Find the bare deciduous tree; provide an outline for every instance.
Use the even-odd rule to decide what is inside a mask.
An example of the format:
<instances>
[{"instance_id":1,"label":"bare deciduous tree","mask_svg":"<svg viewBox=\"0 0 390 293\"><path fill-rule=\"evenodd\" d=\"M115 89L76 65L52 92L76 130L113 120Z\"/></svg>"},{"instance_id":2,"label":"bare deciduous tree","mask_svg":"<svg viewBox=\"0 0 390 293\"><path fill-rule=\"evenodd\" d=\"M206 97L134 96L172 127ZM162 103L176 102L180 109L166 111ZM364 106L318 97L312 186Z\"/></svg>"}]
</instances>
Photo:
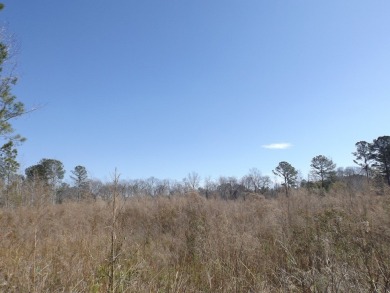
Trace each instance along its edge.
<instances>
[{"instance_id":1,"label":"bare deciduous tree","mask_svg":"<svg viewBox=\"0 0 390 293\"><path fill-rule=\"evenodd\" d=\"M194 172L189 173L186 178L183 179L183 181L186 187L191 191L196 191L199 186L201 178L198 173Z\"/></svg>"}]
</instances>

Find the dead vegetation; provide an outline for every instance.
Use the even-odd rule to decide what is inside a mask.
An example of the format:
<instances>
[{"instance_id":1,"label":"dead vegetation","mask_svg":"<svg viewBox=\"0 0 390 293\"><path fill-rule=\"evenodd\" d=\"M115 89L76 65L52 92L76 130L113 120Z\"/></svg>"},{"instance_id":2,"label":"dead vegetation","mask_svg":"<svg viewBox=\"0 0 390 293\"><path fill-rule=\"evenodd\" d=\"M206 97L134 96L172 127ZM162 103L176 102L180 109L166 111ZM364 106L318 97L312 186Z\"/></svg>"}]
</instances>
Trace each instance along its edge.
<instances>
[{"instance_id":1,"label":"dead vegetation","mask_svg":"<svg viewBox=\"0 0 390 293\"><path fill-rule=\"evenodd\" d=\"M45 204L0 210L0 292L114 292L390 292L390 193L379 196L372 192L353 195L340 187L323 196L304 190L297 191L288 198L281 196L275 199L268 199L252 197L246 200L236 200L206 199L194 193L175 197L136 197L115 203L115 240L112 233L113 221L112 202L99 201L71 202L55 205Z\"/></svg>"}]
</instances>

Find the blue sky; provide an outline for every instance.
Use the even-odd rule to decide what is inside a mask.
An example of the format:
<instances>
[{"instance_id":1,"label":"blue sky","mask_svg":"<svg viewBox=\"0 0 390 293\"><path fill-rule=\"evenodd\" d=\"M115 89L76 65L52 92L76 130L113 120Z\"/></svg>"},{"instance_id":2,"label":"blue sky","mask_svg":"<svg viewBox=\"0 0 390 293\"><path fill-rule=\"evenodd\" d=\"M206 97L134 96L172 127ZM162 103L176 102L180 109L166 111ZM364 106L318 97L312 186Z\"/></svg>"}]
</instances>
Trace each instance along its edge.
<instances>
[{"instance_id":1,"label":"blue sky","mask_svg":"<svg viewBox=\"0 0 390 293\"><path fill-rule=\"evenodd\" d=\"M204 0L190 1L124 0L110 1L23 1L5 1L6 7L0 15L0 20L15 37L19 48L17 56L19 82L13 92L29 107L39 106L38 110L17 120L14 128L28 139L19 149L22 170L44 158L53 158L63 161L68 174L77 164L86 166L92 177L108 180L116 167L123 179L151 177L181 179L189 172L196 171L203 177L233 176L242 177L254 166L265 174L270 174L280 161L288 161L305 175L309 171L311 158L320 154L331 157L338 166L352 166L354 144L361 140L369 141L382 135L389 135L390 81L390 1L335 0L317 1L262 1ZM287 149L271 149L263 146L280 143L291 144Z\"/></svg>"}]
</instances>

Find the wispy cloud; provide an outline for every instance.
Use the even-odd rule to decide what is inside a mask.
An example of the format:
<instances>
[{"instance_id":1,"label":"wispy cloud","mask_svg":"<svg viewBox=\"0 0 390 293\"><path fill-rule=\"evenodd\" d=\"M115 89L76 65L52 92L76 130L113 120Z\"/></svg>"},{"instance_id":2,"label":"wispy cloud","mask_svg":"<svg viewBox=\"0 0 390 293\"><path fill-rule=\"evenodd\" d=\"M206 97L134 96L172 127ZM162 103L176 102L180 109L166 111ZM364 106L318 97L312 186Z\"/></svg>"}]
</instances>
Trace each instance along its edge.
<instances>
[{"instance_id":1,"label":"wispy cloud","mask_svg":"<svg viewBox=\"0 0 390 293\"><path fill-rule=\"evenodd\" d=\"M291 143L272 143L274 144L262 145L263 148L270 149L287 149L293 146L292 145Z\"/></svg>"}]
</instances>

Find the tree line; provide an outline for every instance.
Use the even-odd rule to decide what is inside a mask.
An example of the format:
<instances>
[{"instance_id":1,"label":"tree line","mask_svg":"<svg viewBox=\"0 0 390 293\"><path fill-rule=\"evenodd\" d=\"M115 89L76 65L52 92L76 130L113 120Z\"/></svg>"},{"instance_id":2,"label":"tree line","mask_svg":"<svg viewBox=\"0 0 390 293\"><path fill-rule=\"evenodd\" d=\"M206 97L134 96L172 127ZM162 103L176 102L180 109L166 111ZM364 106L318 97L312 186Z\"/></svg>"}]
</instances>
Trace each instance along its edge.
<instances>
[{"instance_id":1,"label":"tree line","mask_svg":"<svg viewBox=\"0 0 390 293\"><path fill-rule=\"evenodd\" d=\"M350 167L347 169L351 175L364 175L367 180L374 179L377 181L383 181L390 185L390 136L381 136L371 142L361 141L355 143L356 151L352 153L355 157L353 161L358 167L358 172L354 172L354 169ZM311 172L312 180L302 180L299 186L318 187L325 189L329 189L332 184L337 181L341 174L341 169L336 170L336 164L329 158L322 155L318 155L311 159ZM297 176L298 172L292 165L287 162L283 161L272 172L283 179L283 184L287 196L290 187L297 187L298 180Z\"/></svg>"},{"instance_id":2,"label":"tree line","mask_svg":"<svg viewBox=\"0 0 390 293\"><path fill-rule=\"evenodd\" d=\"M304 188L320 190L324 196L336 182L340 182L351 186L357 191L361 190L365 184L372 182L390 185L389 175L390 165L390 136L381 136L371 142L360 141L355 144L356 150L353 154L356 167L338 168L331 158L321 155L313 157L310 165L311 169L307 179L302 178L296 168L286 161L282 161L272 170L273 174L281 178L281 182L271 180L270 176L265 176L256 168L249 169L249 173L240 178L222 176L217 179L207 177L202 179L198 173L192 172L181 180L160 179L153 177L142 179L124 180L117 182L115 188L124 199L136 196L148 196L152 197L163 196L185 195L191 192L196 192L207 198L219 198L228 200L243 199L254 196L273 197L283 192L286 197L290 195L291 189ZM54 204L69 200L99 199L108 200L112 197L113 183L104 183L97 179L90 179L86 167L79 165L72 170L70 176L71 184L63 182L65 171L63 162L53 159L42 159L36 164L24 169L24 176L18 172L19 164L16 160L17 150L10 148L10 144L5 144L0 150L0 163L1 193L0 204L8 206L18 204L34 204L43 200L49 201Z\"/></svg>"}]
</instances>

